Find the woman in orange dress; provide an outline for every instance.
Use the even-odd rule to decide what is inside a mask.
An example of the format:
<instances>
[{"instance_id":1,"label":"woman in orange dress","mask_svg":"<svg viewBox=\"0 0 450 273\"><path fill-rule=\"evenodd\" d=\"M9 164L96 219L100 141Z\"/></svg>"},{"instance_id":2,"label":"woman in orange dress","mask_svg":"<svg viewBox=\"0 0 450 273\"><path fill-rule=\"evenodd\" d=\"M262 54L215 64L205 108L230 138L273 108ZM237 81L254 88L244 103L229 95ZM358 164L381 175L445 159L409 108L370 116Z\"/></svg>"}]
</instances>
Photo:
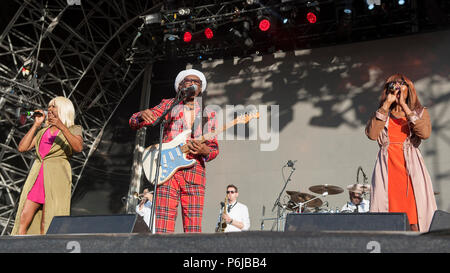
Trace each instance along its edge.
<instances>
[{"instance_id":1,"label":"woman in orange dress","mask_svg":"<svg viewBox=\"0 0 450 273\"><path fill-rule=\"evenodd\" d=\"M388 78L381 96L379 108L369 121L366 127L366 135L372 140L377 140L380 147L372 178L371 204L370 212L403 212L407 214L411 230L416 231L428 231L436 206L431 179L426 168L421 154L418 148L422 140L429 138L431 131L431 123L427 109L420 104L413 83L405 76L398 73Z\"/></svg>"}]
</instances>

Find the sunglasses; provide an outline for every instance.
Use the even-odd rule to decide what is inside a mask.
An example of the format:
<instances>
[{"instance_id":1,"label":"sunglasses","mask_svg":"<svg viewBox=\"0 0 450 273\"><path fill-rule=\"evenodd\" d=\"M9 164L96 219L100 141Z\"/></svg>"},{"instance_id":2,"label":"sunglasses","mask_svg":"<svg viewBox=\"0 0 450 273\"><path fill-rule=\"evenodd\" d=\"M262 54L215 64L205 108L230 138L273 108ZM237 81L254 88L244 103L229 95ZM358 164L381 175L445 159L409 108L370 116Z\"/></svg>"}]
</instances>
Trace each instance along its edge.
<instances>
[{"instance_id":1,"label":"sunglasses","mask_svg":"<svg viewBox=\"0 0 450 273\"><path fill-rule=\"evenodd\" d=\"M195 83L195 84L199 85L202 83L201 80L193 79L186 78L188 79L185 79L181 82L184 84L188 83L189 82Z\"/></svg>"},{"instance_id":2,"label":"sunglasses","mask_svg":"<svg viewBox=\"0 0 450 273\"><path fill-rule=\"evenodd\" d=\"M227 194L231 193L234 194L236 192L234 191L226 191Z\"/></svg>"}]
</instances>

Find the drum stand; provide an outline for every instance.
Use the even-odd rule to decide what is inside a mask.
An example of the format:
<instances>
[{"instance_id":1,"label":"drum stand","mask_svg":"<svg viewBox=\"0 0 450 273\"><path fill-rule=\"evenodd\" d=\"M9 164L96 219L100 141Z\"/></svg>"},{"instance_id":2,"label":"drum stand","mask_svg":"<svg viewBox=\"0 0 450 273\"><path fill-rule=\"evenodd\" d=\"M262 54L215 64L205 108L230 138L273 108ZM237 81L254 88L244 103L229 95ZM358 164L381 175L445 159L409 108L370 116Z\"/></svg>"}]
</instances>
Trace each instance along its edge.
<instances>
[{"instance_id":1,"label":"drum stand","mask_svg":"<svg viewBox=\"0 0 450 273\"><path fill-rule=\"evenodd\" d=\"M297 213L302 213L302 209L304 205L305 206L308 203L314 200L319 198L320 197L324 197L328 196L328 192L324 192L321 196L317 196L311 199L306 201L307 202L301 202L297 203L297 205L293 207L294 209L298 207L299 208L298 210L299 212Z\"/></svg>"}]
</instances>

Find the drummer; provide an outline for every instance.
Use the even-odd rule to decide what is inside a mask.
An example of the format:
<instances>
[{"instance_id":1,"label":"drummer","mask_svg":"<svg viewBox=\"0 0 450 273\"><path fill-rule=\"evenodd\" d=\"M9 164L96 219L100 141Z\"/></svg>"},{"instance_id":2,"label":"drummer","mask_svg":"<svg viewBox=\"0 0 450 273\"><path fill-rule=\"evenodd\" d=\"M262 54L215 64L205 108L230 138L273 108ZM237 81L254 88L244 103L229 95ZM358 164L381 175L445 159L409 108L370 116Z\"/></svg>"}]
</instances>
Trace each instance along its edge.
<instances>
[{"instance_id":1,"label":"drummer","mask_svg":"<svg viewBox=\"0 0 450 273\"><path fill-rule=\"evenodd\" d=\"M347 190L349 191L349 197L350 201L345 204L342 208L341 212L364 213L368 212L369 210L370 205L370 201L366 199L362 198L364 193L369 191L371 186L359 184L352 184L347 186Z\"/></svg>"}]
</instances>

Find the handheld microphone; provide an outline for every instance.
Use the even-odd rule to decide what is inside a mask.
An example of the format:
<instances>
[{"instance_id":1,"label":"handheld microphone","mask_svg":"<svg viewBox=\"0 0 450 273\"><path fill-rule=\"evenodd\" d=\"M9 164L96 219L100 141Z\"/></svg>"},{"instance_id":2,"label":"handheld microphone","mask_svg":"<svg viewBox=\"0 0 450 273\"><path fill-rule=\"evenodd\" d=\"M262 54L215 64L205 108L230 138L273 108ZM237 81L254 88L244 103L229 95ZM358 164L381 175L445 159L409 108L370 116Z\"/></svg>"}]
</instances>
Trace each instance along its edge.
<instances>
[{"instance_id":1,"label":"handheld microphone","mask_svg":"<svg viewBox=\"0 0 450 273\"><path fill-rule=\"evenodd\" d=\"M396 89L395 84L396 83L391 82L390 84L389 82L388 89L389 93L394 93Z\"/></svg>"},{"instance_id":2,"label":"handheld microphone","mask_svg":"<svg viewBox=\"0 0 450 273\"><path fill-rule=\"evenodd\" d=\"M185 88L181 89L182 93L186 96L190 96L194 94L195 94L195 91L196 93L198 87L196 87L198 86L194 84L190 86Z\"/></svg>"},{"instance_id":3,"label":"handheld microphone","mask_svg":"<svg viewBox=\"0 0 450 273\"><path fill-rule=\"evenodd\" d=\"M41 112L37 111L27 111L20 114L27 117L31 117L31 118L35 117L39 117L43 115ZM46 117L48 113L48 111L43 111L45 115Z\"/></svg>"},{"instance_id":4,"label":"handheld microphone","mask_svg":"<svg viewBox=\"0 0 450 273\"><path fill-rule=\"evenodd\" d=\"M288 160L287 165L289 167L293 167L295 163L296 161L297 163L297 160L291 161L293 160Z\"/></svg>"}]
</instances>

